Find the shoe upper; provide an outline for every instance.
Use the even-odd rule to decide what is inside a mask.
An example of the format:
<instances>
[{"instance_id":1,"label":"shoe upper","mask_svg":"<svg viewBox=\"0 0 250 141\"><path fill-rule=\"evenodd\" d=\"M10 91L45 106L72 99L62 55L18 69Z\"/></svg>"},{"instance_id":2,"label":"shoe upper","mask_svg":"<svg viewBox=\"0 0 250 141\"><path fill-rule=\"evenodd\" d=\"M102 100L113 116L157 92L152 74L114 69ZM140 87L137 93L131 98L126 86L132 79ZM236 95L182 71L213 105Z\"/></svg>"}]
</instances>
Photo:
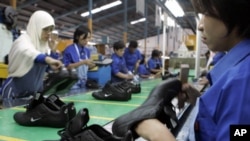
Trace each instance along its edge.
<instances>
[{"instance_id":1,"label":"shoe upper","mask_svg":"<svg viewBox=\"0 0 250 141\"><path fill-rule=\"evenodd\" d=\"M14 120L19 124L25 126L42 126L59 128L63 128L68 120L68 109L67 105L63 105L60 109L61 110L54 110L49 104L45 103L40 103L40 104L33 108L25 112L18 112L14 114Z\"/></svg>"},{"instance_id":2,"label":"shoe upper","mask_svg":"<svg viewBox=\"0 0 250 141\"><path fill-rule=\"evenodd\" d=\"M67 123L64 129L58 131L58 135L59 134L61 138L60 141L132 141L132 139L131 132L127 132L125 137L123 138L117 137L112 134L101 126L96 124L95 124L88 126L87 125L87 124L89 120L89 112L87 108L84 108L80 110L79 111L75 117Z\"/></svg>"},{"instance_id":3,"label":"shoe upper","mask_svg":"<svg viewBox=\"0 0 250 141\"><path fill-rule=\"evenodd\" d=\"M125 89L124 87L121 87L121 84L115 83L113 84L109 82L107 83L106 83L104 87L103 86L102 90L95 92L91 93L93 94L91 95L97 99L104 100L113 100L122 101L126 101L130 99L131 99L131 94L129 89Z\"/></svg>"},{"instance_id":4,"label":"shoe upper","mask_svg":"<svg viewBox=\"0 0 250 141\"><path fill-rule=\"evenodd\" d=\"M150 93L148 97L140 106L133 110L127 113L122 115L114 120L114 122L112 126L112 131L115 135L120 137L124 137L127 131L130 130L132 131L134 138L138 137L138 135L133 130L136 125L140 122L146 119L156 118L157 119L168 126L169 128L173 128L172 121L178 122L177 119L176 114L173 108L172 101L172 99L178 95L181 90L182 86L180 80L176 79L169 79L165 81L163 81L153 89Z\"/></svg>"},{"instance_id":5,"label":"shoe upper","mask_svg":"<svg viewBox=\"0 0 250 141\"><path fill-rule=\"evenodd\" d=\"M64 127L67 121L68 121L73 118L76 114L76 110L73 102L68 103L64 103L62 100L61 102L60 98L56 95L53 94L46 98L45 98L41 95L35 99L32 100L26 107L26 111L24 112L18 112L14 114L14 120L19 124L25 126L39 126L58 127Z\"/></svg>"}]
</instances>

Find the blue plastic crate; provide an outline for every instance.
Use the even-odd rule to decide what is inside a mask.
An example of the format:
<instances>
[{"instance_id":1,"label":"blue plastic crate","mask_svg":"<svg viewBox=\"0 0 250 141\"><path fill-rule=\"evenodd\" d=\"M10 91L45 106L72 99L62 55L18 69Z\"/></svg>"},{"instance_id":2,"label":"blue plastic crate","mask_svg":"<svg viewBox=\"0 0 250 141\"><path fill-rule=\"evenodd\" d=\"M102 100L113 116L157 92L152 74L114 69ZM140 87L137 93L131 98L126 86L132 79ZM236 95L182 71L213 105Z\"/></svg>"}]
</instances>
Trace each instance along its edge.
<instances>
[{"instance_id":1,"label":"blue plastic crate","mask_svg":"<svg viewBox=\"0 0 250 141\"><path fill-rule=\"evenodd\" d=\"M104 66L99 66L97 71L88 71L88 78L94 80L96 80L97 81L99 85L103 86L105 85L107 81L111 80L111 69L110 65L102 65Z\"/></svg>"}]
</instances>

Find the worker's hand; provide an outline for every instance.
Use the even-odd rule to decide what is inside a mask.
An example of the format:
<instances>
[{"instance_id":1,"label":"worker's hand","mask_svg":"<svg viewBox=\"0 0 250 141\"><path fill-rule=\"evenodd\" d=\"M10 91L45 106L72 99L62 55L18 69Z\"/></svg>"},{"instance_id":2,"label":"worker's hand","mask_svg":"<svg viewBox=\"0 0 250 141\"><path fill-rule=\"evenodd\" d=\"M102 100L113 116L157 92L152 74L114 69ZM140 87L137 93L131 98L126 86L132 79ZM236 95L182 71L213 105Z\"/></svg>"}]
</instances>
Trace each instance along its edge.
<instances>
[{"instance_id":1,"label":"worker's hand","mask_svg":"<svg viewBox=\"0 0 250 141\"><path fill-rule=\"evenodd\" d=\"M187 83L186 83L182 85L182 91L178 95L177 99L178 97L178 108L183 108L185 103L185 102L189 102L190 104L195 105L197 99L201 94L198 90L189 84Z\"/></svg>"},{"instance_id":2,"label":"worker's hand","mask_svg":"<svg viewBox=\"0 0 250 141\"><path fill-rule=\"evenodd\" d=\"M165 127L167 126L159 121L160 120L154 119L145 119L138 123L136 127L135 128L136 133L140 136L149 141L176 141L175 137L173 136L168 128Z\"/></svg>"},{"instance_id":3,"label":"worker's hand","mask_svg":"<svg viewBox=\"0 0 250 141\"><path fill-rule=\"evenodd\" d=\"M50 46L51 51L55 52L58 44L59 43L58 40L52 39L50 38L48 42L49 48Z\"/></svg>"},{"instance_id":4,"label":"worker's hand","mask_svg":"<svg viewBox=\"0 0 250 141\"><path fill-rule=\"evenodd\" d=\"M89 68L92 68L96 66L96 64L90 59L86 59L85 62L87 66L88 64Z\"/></svg>"},{"instance_id":5,"label":"worker's hand","mask_svg":"<svg viewBox=\"0 0 250 141\"><path fill-rule=\"evenodd\" d=\"M134 75L132 74L127 74L126 79L128 80L132 80L134 77Z\"/></svg>"},{"instance_id":6,"label":"worker's hand","mask_svg":"<svg viewBox=\"0 0 250 141\"><path fill-rule=\"evenodd\" d=\"M198 79L198 83L201 85L204 85L209 84L209 79L208 81L207 77L200 77L202 78Z\"/></svg>"},{"instance_id":7,"label":"worker's hand","mask_svg":"<svg viewBox=\"0 0 250 141\"><path fill-rule=\"evenodd\" d=\"M60 60L54 59L48 56L45 58L45 62L49 65L50 65L51 69L56 70L60 69L63 65L63 64Z\"/></svg>"}]
</instances>

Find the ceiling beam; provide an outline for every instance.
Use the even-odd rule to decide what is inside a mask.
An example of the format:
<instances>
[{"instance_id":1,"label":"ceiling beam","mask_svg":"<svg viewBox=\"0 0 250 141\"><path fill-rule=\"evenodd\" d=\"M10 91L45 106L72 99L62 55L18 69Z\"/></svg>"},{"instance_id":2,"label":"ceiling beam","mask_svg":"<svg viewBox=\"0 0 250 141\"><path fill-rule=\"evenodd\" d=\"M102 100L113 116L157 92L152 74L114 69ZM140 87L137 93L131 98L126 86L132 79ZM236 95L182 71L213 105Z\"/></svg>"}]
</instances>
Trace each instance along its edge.
<instances>
[{"instance_id":1,"label":"ceiling beam","mask_svg":"<svg viewBox=\"0 0 250 141\"><path fill-rule=\"evenodd\" d=\"M17 10L20 10L26 7L36 3L40 1L41 0L28 0L26 1L22 4L17 7Z\"/></svg>"}]
</instances>

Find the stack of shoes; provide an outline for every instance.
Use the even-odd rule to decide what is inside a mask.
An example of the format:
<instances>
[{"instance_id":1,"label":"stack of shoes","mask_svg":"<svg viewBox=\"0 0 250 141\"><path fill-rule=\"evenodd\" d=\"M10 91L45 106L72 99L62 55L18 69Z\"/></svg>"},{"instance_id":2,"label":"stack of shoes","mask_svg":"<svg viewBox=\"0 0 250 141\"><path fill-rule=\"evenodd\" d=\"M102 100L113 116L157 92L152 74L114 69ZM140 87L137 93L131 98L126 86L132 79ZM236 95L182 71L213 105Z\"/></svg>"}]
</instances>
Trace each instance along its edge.
<instances>
[{"instance_id":1,"label":"stack of shoes","mask_svg":"<svg viewBox=\"0 0 250 141\"><path fill-rule=\"evenodd\" d=\"M132 137L131 132L127 132L125 137L123 138L119 138L114 136L109 132L102 127L102 126L95 124L88 126L87 125L87 124L89 120L89 114L88 109L84 108L80 110L74 118L67 123L64 129L58 131L58 135L61 137L60 141L131 141L132 139Z\"/></svg>"},{"instance_id":2,"label":"stack of shoes","mask_svg":"<svg viewBox=\"0 0 250 141\"><path fill-rule=\"evenodd\" d=\"M152 90L149 95L147 99L137 108L115 119L114 122L112 126L112 131L114 135L120 137L124 137L129 130L132 131L133 137L136 138L139 136L134 132L134 129L138 123L146 119L157 119L167 126L168 128L172 129L176 127L178 123L178 121L174 107L172 103L172 99L178 95L181 91L182 87L182 84L180 80L176 79L168 79L164 81L163 81Z\"/></svg>"},{"instance_id":3,"label":"stack of shoes","mask_svg":"<svg viewBox=\"0 0 250 141\"><path fill-rule=\"evenodd\" d=\"M65 127L66 123L76 115L76 110L73 103L72 102L67 104L60 100L58 96L53 94L48 97L49 98L45 98L41 95L37 98L32 100L29 105L26 106L26 111L24 112L18 112L14 114L14 119L19 125L26 126L41 126L48 127L61 128Z\"/></svg>"},{"instance_id":4,"label":"stack of shoes","mask_svg":"<svg viewBox=\"0 0 250 141\"><path fill-rule=\"evenodd\" d=\"M69 70L65 68L63 68L58 72L50 72L47 77L48 77L44 82L44 86L43 95L47 95L57 93L67 93L68 90L78 81L78 77L76 71L74 70Z\"/></svg>"},{"instance_id":5,"label":"stack of shoes","mask_svg":"<svg viewBox=\"0 0 250 141\"><path fill-rule=\"evenodd\" d=\"M93 92L92 95L95 98L99 100L106 100L123 101L127 101L131 99L131 88L122 86L122 83L113 83L113 85L110 81L105 84L105 85L101 90Z\"/></svg>"}]
</instances>

